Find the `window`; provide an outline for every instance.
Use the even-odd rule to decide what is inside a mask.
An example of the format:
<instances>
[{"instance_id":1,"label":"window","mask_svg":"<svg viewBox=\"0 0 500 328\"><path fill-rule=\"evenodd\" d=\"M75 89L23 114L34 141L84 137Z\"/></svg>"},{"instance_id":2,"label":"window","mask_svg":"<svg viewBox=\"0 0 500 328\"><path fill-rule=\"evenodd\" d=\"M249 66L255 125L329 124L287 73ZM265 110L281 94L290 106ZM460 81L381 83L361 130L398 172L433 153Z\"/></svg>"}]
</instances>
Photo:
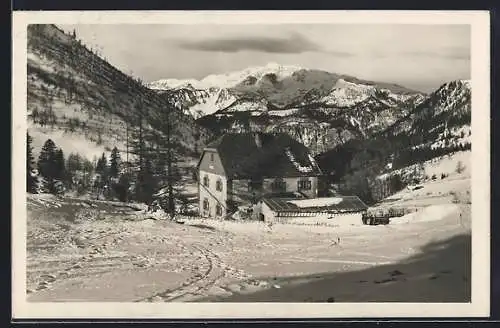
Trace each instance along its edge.
<instances>
[{"instance_id":1,"label":"window","mask_svg":"<svg viewBox=\"0 0 500 328\"><path fill-rule=\"evenodd\" d=\"M250 192L255 191L262 190L263 183L262 179L258 179L260 180L253 180L249 181L248 186L248 191Z\"/></svg>"},{"instance_id":2,"label":"window","mask_svg":"<svg viewBox=\"0 0 500 328\"><path fill-rule=\"evenodd\" d=\"M213 163L214 159L214 153L210 153L210 159Z\"/></svg>"},{"instance_id":3,"label":"window","mask_svg":"<svg viewBox=\"0 0 500 328\"><path fill-rule=\"evenodd\" d=\"M274 180L271 185L271 189L274 191L286 191L286 183L282 178L278 178Z\"/></svg>"},{"instance_id":4,"label":"window","mask_svg":"<svg viewBox=\"0 0 500 328\"><path fill-rule=\"evenodd\" d=\"M311 182L309 179L305 179L303 180L299 180L298 183L298 190L311 190L312 187Z\"/></svg>"},{"instance_id":5,"label":"window","mask_svg":"<svg viewBox=\"0 0 500 328\"><path fill-rule=\"evenodd\" d=\"M218 216L222 216L222 206L219 204L217 204L216 207L216 215Z\"/></svg>"},{"instance_id":6,"label":"window","mask_svg":"<svg viewBox=\"0 0 500 328\"><path fill-rule=\"evenodd\" d=\"M222 191L223 189L223 185L221 179L218 179L216 182L216 190L218 191Z\"/></svg>"},{"instance_id":7,"label":"window","mask_svg":"<svg viewBox=\"0 0 500 328\"><path fill-rule=\"evenodd\" d=\"M204 176L203 181L203 185L207 187L209 187L209 180L208 176Z\"/></svg>"},{"instance_id":8,"label":"window","mask_svg":"<svg viewBox=\"0 0 500 328\"><path fill-rule=\"evenodd\" d=\"M207 198L206 197L203 201L203 210L206 210L206 212L209 208L209 202Z\"/></svg>"}]
</instances>

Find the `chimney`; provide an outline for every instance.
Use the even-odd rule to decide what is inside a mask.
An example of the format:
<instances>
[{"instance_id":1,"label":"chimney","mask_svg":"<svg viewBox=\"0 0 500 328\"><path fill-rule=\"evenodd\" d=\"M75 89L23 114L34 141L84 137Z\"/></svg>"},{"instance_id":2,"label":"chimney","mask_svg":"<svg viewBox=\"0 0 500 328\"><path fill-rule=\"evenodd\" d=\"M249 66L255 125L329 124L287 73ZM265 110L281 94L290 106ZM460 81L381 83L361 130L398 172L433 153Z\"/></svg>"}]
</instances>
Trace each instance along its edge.
<instances>
[{"instance_id":1,"label":"chimney","mask_svg":"<svg viewBox=\"0 0 500 328\"><path fill-rule=\"evenodd\" d=\"M254 135L255 143L258 148L261 148L262 146L262 140L261 133L259 132L255 132Z\"/></svg>"}]
</instances>

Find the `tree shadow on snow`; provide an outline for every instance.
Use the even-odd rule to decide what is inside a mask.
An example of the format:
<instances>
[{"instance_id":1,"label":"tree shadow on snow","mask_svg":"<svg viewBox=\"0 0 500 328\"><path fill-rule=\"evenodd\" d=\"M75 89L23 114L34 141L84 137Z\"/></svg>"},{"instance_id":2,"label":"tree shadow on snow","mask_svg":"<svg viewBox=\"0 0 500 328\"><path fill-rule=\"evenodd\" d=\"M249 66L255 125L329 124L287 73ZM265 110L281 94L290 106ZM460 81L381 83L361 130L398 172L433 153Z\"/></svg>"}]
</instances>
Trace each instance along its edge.
<instances>
[{"instance_id":1,"label":"tree shadow on snow","mask_svg":"<svg viewBox=\"0 0 500 328\"><path fill-rule=\"evenodd\" d=\"M464 234L455 236L445 240L430 243L421 247L419 253L397 263L378 266L356 271L336 273L315 274L306 276L282 278L277 277L261 279L269 283L270 288L252 293L237 293L224 297L214 297L202 301L221 302L470 302L471 294L471 234Z\"/></svg>"}]
</instances>

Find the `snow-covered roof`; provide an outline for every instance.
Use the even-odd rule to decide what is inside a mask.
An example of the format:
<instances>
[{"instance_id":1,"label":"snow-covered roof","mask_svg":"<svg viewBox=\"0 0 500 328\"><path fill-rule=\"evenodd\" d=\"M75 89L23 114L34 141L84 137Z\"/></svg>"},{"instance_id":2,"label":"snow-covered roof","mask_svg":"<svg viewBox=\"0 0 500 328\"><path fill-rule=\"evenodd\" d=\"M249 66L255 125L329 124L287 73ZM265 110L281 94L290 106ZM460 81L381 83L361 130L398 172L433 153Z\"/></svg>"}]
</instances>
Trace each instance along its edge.
<instances>
[{"instance_id":1,"label":"snow-covered roof","mask_svg":"<svg viewBox=\"0 0 500 328\"><path fill-rule=\"evenodd\" d=\"M320 169L317 163L311 155L308 148L285 133L230 133L221 137L207 146L206 150L211 150L215 149L218 153L228 177L241 178L261 178L284 177L300 177L317 176L322 174Z\"/></svg>"},{"instance_id":2,"label":"snow-covered roof","mask_svg":"<svg viewBox=\"0 0 500 328\"><path fill-rule=\"evenodd\" d=\"M352 212L359 212L367 210L368 206L357 196L340 196L338 197L329 197L305 199L295 199L273 198L264 198L263 201L270 209L277 213L288 212L329 212L333 213Z\"/></svg>"}]
</instances>

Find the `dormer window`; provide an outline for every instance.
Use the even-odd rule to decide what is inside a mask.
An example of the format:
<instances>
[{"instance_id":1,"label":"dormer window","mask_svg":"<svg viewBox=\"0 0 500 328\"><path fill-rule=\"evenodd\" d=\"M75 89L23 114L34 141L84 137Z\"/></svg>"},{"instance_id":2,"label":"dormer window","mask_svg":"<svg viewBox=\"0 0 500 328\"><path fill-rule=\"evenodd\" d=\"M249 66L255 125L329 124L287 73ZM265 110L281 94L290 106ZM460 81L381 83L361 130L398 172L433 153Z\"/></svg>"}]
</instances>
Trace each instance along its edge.
<instances>
[{"instance_id":1,"label":"dormer window","mask_svg":"<svg viewBox=\"0 0 500 328\"><path fill-rule=\"evenodd\" d=\"M223 190L223 186L221 178L220 180L219 178L216 182L216 189L217 191L221 191Z\"/></svg>"},{"instance_id":2,"label":"dormer window","mask_svg":"<svg viewBox=\"0 0 500 328\"><path fill-rule=\"evenodd\" d=\"M209 187L209 180L208 176L204 176L203 181L203 185L207 187Z\"/></svg>"}]
</instances>

